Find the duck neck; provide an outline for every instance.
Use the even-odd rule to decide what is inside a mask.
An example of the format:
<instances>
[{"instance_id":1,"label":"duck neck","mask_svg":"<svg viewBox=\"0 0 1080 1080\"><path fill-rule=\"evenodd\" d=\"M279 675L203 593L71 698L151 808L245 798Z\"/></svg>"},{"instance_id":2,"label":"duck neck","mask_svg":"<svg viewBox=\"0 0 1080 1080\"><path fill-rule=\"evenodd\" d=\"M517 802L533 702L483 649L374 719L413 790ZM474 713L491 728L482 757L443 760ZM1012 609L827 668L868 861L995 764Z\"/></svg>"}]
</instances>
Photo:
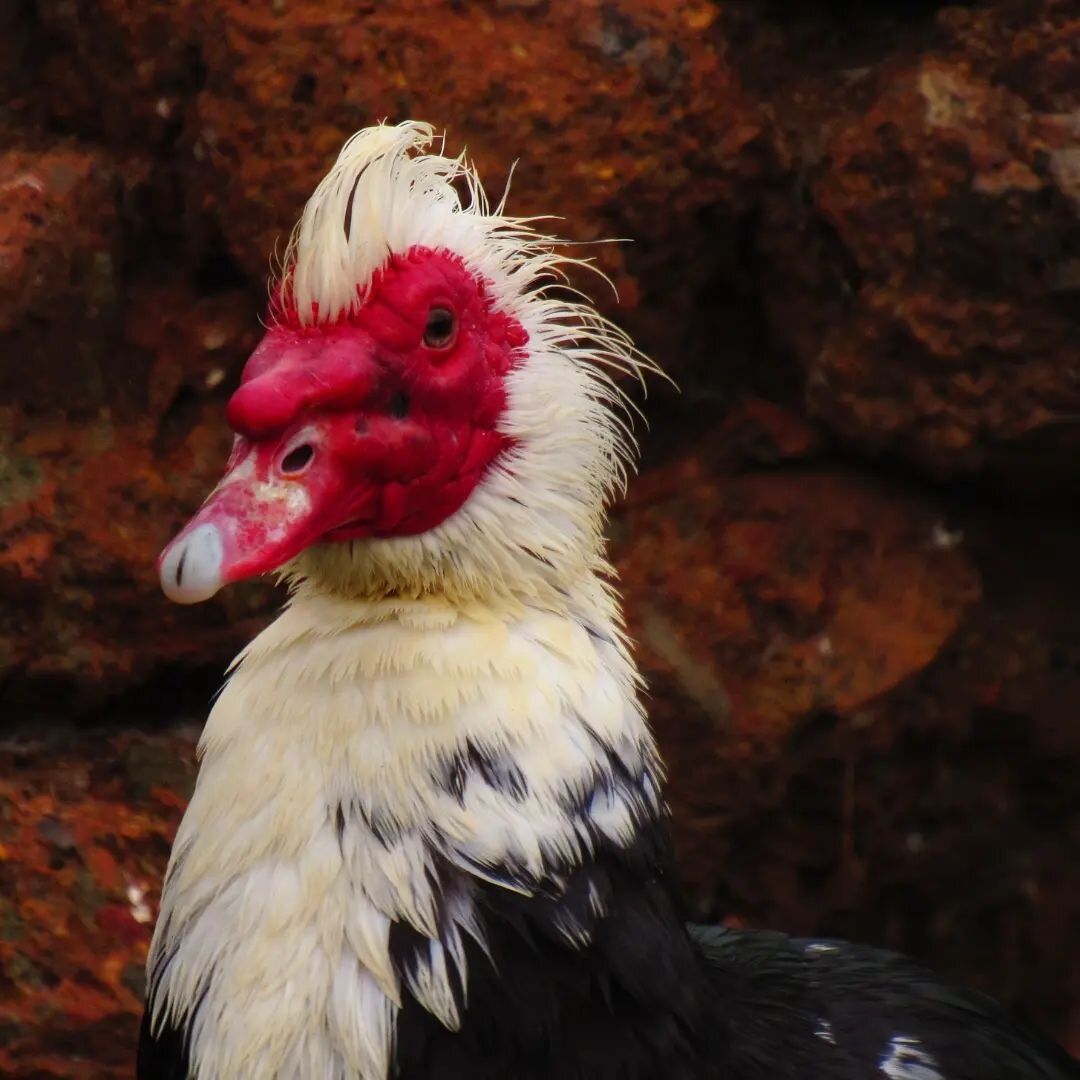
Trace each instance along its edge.
<instances>
[{"instance_id":1,"label":"duck neck","mask_svg":"<svg viewBox=\"0 0 1080 1080\"><path fill-rule=\"evenodd\" d=\"M549 1027L577 1030L600 1001L606 1023L633 1024L681 1006L697 964L670 897L658 758L637 699L638 677L624 644L612 592L592 575L564 593L560 604L502 597L496 604L437 596L356 600L311 586L300 588L283 615L245 650L206 724L199 782L175 843L149 966L155 1009L191 1028L193 1057L214 1062L221 1075L288 1075L431 1076L473 1046L508 1075L524 1075L518 1057L575 1045ZM538 1009L551 1020L535 1027Z\"/></svg>"}]
</instances>

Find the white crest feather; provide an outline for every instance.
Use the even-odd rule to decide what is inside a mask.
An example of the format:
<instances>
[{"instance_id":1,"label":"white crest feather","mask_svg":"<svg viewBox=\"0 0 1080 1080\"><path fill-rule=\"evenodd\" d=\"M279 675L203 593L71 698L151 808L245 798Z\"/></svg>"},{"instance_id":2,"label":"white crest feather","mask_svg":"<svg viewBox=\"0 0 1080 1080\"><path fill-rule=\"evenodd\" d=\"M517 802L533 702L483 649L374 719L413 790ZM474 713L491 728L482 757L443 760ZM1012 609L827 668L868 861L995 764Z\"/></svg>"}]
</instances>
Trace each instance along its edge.
<instances>
[{"instance_id":1,"label":"white crest feather","mask_svg":"<svg viewBox=\"0 0 1080 1080\"><path fill-rule=\"evenodd\" d=\"M358 310L377 273L390 257L420 246L452 253L484 280L498 309L522 324L529 336L526 360L507 377L510 407L501 428L515 439L515 449L500 461L458 514L423 536L318 548L295 561L286 571L291 580L314 579L349 591L498 592L504 585L536 578L537 563L554 570L558 579L600 569L603 515L611 495L623 489L636 452L632 431L633 407L613 376L658 371L622 331L566 285L566 268L592 264L560 253L562 242L533 228L536 220L504 215L505 197L492 209L476 172L465 158L427 152L436 137L430 124L411 122L367 128L352 136L306 206L285 253L278 305L302 325L312 326L346 317Z\"/></svg>"}]
</instances>

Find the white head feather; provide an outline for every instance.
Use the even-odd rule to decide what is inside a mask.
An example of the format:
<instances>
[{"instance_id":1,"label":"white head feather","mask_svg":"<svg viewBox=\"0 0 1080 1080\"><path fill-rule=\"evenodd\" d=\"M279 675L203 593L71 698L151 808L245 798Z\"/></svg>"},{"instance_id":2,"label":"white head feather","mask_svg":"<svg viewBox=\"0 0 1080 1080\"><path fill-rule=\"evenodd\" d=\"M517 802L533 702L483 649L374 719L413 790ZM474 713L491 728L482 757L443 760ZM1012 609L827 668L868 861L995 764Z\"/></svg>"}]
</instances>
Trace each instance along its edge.
<instances>
[{"instance_id":1,"label":"white head feather","mask_svg":"<svg viewBox=\"0 0 1080 1080\"><path fill-rule=\"evenodd\" d=\"M540 593L605 569L601 549L604 511L613 493L622 488L635 451L626 402L610 371L639 375L652 367L623 333L564 285L564 268L584 262L559 254L560 241L533 228L534 220L505 216L502 201L492 209L477 174L465 158L426 152L435 138L430 124L410 122L366 128L351 137L307 204L287 247L280 290L281 306L303 325L330 323L359 309L377 272L390 256L418 246L452 253L485 282L497 308L520 323L529 335L526 355L507 377L508 406L500 428L515 441L457 513L424 535L318 546L288 566L287 577L350 592L444 592L455 596Z\"/></svg>"}]
</instances>

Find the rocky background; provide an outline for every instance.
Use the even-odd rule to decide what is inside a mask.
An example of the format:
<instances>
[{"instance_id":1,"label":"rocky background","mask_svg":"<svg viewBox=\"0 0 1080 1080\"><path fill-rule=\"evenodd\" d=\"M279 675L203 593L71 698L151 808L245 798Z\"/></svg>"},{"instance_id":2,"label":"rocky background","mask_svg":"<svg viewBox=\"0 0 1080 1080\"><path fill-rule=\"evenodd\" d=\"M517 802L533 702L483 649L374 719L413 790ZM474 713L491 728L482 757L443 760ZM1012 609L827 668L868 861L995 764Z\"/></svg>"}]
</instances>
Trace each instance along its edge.
<instances>
[{"instance_id":1,"label":"rocky background","mask_svg":"<svg viewBox=\"0 0 1080 1080\"><path fill-rule=\"evenodd\" d=\"M500 190L516 157L512 212L560 214L565 235L634 241L587 249L617 285L621 303L591 282L602 303L680 383L682 395L653 384L643 473L612 525L613 545L669 771L682 871L697 915L738 923L850 936L906 950L1000 995L1080 1051L1080 572L1080 6L1076 0L993 0L962 5L746 0L6 0L0 21L0 1077L127 1077L156 888L194 772L193 741L224 663L280 601L266 585L234 590L197 610L169 606L155 587L153 557L214 481L228 444L222 408L260 329L268 262L346 134L379 118L428 118L467 146L492 190Z\"/></svg>"}]
</instances>

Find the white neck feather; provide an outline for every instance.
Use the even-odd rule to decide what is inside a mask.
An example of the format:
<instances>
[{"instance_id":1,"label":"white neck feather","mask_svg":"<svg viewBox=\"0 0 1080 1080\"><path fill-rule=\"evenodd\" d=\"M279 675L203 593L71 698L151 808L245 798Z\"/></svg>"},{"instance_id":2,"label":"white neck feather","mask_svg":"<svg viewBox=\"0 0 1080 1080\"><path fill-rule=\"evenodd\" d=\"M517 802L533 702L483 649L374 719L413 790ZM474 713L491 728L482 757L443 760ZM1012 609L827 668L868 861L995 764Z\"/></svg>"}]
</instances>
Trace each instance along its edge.
<instances>
[{"instance_id":1,"label":"white neck feather","mask_svg":"<svg viewBox=\"0 0 1080 1080\"><path fill-rule=\"evenodd\" d=\"M301 587L284 613L244 652L205 726L199 782L176 840L150 960L156 1018L193 1019L193 1076L235 1078L289 1076L386 1078L392 1061L396 1012L406 992L453 1030L460 1020L451 973L467 987L463 948L466 935L484 941L467 885L452 896L439 895L432 860L460 869L464 882L496 878L508 864L540 877L553 865L577 865L589 858L590 833L625 843L642 813L658 809L656 754L636 699L637 676L623 644L611 593L591 574L567 589L560 609L519 599L451 601L445 597L353 601L312 584ZM570 820L565 793L588 789L605 752L648 779L640 788L616 788L585 806L586 822ZM431 941L427 962L402 986L389 954L390 925L402 921ZM469 748L478 749L486 767L472 768Z\"/></svg>"}]
</instances>

